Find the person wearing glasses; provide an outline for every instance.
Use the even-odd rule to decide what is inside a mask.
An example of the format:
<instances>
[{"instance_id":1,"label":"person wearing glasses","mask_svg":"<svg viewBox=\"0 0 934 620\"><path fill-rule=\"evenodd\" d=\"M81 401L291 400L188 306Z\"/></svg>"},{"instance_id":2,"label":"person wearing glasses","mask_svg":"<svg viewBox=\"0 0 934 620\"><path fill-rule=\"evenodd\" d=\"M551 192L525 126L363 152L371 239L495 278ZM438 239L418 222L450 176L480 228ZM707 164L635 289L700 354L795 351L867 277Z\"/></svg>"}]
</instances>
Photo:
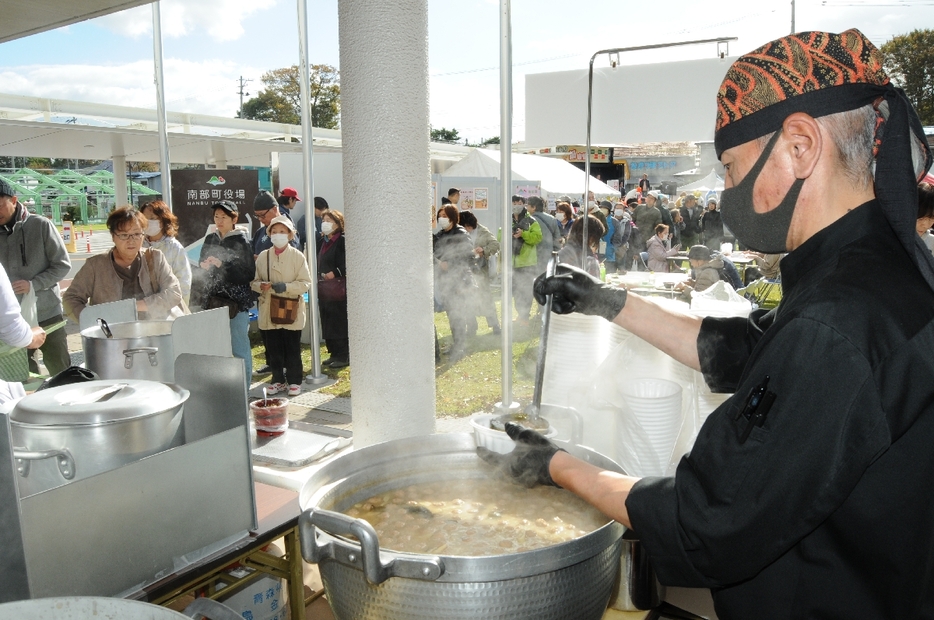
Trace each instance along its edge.
<instances>
[{"instance_id":1,"label":"person wearing glasses","mask_svg":"<svg viewBox=\"0 0 934 620\"><path fill-rule=\"evenodd\" d=\"M163 253L157 249L147 250L151 255L151 262L142 252L144 232L148 223L147 218L131 206L127 205L113 210L106 221L115 246L107 252L90 257L76 274L71 284L63 295L63 306L68 317L77 322L82 311L88 306L128 299L135 299L139 319L163 320L168 318L172 309L182 301L182 295L180 285Z\"/></svg>"}]
</instances>

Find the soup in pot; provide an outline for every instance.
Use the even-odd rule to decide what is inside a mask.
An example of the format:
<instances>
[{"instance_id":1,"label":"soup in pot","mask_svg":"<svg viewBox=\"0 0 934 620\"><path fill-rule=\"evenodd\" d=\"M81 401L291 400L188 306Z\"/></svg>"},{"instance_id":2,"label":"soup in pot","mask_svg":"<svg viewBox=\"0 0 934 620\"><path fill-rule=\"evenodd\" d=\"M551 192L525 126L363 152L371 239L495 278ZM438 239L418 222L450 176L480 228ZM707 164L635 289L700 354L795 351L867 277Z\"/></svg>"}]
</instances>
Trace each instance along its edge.
<instances>
[{"instance_id":1,"label":"soup in pot","mask_svg":"<svg viewBox=\"0 0 934 620\"><path fill-rule=\"evenodd\" d=\"M352 506L345 511L349 516L366 520L375 528L379 539L380 547L404 552L467 556L490 556L528 551L572 540L594 531L610 521L606 516L569 492L558 488L541 486L529 489L496 479L442 481L412 485L374 496Z\"/></svg>"}]
</instances>

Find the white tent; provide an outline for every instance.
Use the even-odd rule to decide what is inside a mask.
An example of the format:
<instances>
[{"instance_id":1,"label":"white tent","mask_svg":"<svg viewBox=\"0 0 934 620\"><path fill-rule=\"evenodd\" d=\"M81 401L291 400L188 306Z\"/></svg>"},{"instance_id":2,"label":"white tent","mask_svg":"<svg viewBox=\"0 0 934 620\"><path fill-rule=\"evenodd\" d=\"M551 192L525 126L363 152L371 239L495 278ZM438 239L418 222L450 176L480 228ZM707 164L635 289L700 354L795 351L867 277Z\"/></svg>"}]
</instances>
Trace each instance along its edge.
<instances>
[{"instance_id":1,"label":"white tent","mask_svg":"<svg viewBox=\"0 0 934 620\"><path fill-rule=\"evenodd\" d=\"M544 157L536 155L512 153L512 181L540 181L543 195L552 198L565 194L577 199L583 196L586 173L565 160ZM500 174L500 154L499 150L475 149L463 159L451 166L442 173L441 177L486 177L497 178ZM611 197L619 198L620 193L591 175L590 189L598 200Z\"/></svg>"},{"instance_id":2,"label":"white tent","mask_svg":"<svg viewBox=\"0 0 934 620\"><path fill-rule=\"evenodd\" d=\"M707 192L714 191L719 192L724 190L724 181L716 173L714 169L711 169L710 173L703 178L692 183L677 188L677 192L686 191L698 191Z\"/></svg>"}]
</instances>

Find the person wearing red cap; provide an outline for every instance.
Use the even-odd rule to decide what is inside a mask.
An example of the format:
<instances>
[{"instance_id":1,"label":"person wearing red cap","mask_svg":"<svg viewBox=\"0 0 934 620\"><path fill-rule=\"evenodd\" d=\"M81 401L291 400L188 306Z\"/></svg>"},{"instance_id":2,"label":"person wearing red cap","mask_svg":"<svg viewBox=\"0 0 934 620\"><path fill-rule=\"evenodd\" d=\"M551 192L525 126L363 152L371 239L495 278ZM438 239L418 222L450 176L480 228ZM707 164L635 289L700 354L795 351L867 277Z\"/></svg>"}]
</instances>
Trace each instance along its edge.
<instances>
[{"instance_id":1,"label":"person wearing red cap","mask_svg":"<svg viewBox=\"0 0 934 620\"><path fill-rule=\"evenodd\" d=\"M280 197L285 197L289 199L289 204L287 208L290 209L294 208L295 203L302 201L299 197L296 189L291 187L284 187L280 192Z\"/></svg>"},{"instance_id":2,"label":"person wearing red cap","mask_svg":"<svg viewBox=\"0 0 934 620\"><path fill-rule=\"evenodd\" d=\"M784 297L776 310L756 310L747 318L702 318L676 313L566 266L534 283L539 303L552 294L554 312L603 316L700 372L713 391L736 393L707 417L689 454L682 457L673 477L641 478L603 471L574 458L537 433L511 424L506 430L518 443L510 455L480 454L529 484L550 482L578 494L631 529L641 540L662 584L710 588L719 619L872 618L934 618L934 302L934 259L915 232L918 203L917 184L933 161L919 119L903 92L891 85L883 69L882 55L860 31L851 30L841 33L805 32L775 40L733 62L719 90L715 146L727 173L721 203L723 221L744 245L762 253L788 253L780 264Z\"/></svg>"},{"instance_id":3,"label":"person wearing red cap","mask_svg":"<svg viewBox=\"0 0 934 620\"><path fill-rule=\"evenodd\" d=\"M301 199L298 196L296 189L291 187L286 187L281 190L277 199L279 210L279 212L290 220L292 220L292 216L291 211Z\"/></svg>"}]
</instances>

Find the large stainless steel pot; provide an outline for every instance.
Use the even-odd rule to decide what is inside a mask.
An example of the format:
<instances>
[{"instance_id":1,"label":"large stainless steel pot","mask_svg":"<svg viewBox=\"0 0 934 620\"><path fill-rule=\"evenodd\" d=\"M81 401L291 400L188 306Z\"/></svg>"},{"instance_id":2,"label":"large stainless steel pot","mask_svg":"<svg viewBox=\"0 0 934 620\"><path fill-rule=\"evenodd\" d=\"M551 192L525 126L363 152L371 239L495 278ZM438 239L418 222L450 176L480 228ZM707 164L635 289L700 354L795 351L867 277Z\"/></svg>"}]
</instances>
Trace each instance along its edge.
<instances>
[{"instance_id":1,"label":"large stainless steel pot","mask_svg":"<svg viewBox=\"0 0 934 620\"><path fill-rule=\"evenodd\" d=\"M185 620L204 617L210 620L243 620L240 616L225 606L208 598L197 598L186 608L184 614L162 607L144 602L104 597L52 597L17 601L0 604L0 620Z\"/></svg>"},{"instance_id":2,"label":"large stainless steel pot","mask_svg":"<svg viewBox=\"0 0 934 620\"><path fill-rule=\"evenodd\" d=\"M47 389L27 396L17 403L9 415L15 456L19 473L18 484L21 498L67 483L95 475L184 443L183 406L189 395L188 391L178 386L149 381L89 381Z\"/></svg>"},{"instance_id":3,"label":"large stainless steel pot","mask_svg":"<svg viewBox=\"0 0 934 620\"><path fill-rule=\"evenodd\" d=\"M403 618L483 620L550 619L601 619L618 576L622 524L612 522L579 539L532 551L489 557L436 556L400 553L379 548L376 533L367 522L337 513L373 495L412 484L446 479L475 478L481 483L493 473L475 454L475 442L471 434L441 434L386 442L349 453L322 467L303 487L299 500L304 511L300 523L303 556L308 562L318 563L331 607L338 620L359 618L397 620ZM571 453L601 467L620 472L619 466L596 452L577 446L566 446Z\"/></svg>"},{"instance_id":4,"label":"large stainless steel pot","mask_svg":"<svg viewBox=\"0 0 934 620\"><path fill-rule=\"evenodd\" d=\"M54 597L18 601L0 604L0 620L87 620L91 619L98 620L188 620L188 616L172 610L143 602L103 597Z\"/></svg>"},{"instance_id":5,"label":"large stainless steel pot","mask_svg":"<svg viewBox=\"0 0 934 620\"><path fill-rule=\"evenodd\" d=\"M100 326L86 328L81 331L82 343L87 368L95 372L103 379L132 379L160 381L170 383L174 382L174 357L172 333L172 321L138 321L134 322L108 324L113 337L108 337Z\"/></svg>"}]
</instances>

